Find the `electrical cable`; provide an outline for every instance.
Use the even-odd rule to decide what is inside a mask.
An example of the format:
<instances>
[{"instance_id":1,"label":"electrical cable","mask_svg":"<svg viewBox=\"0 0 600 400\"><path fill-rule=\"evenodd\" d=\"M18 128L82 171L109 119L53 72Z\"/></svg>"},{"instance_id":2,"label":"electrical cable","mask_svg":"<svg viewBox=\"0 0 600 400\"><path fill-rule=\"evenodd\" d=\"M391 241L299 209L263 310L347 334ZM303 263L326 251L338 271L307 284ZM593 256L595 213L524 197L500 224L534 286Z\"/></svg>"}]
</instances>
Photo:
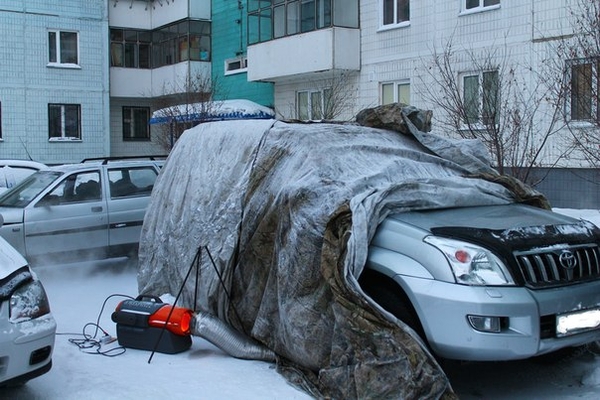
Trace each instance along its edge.
<instances>
[{"instance_id":1,"label":"electrical cable","mask_svg":"<svg viewBox=\"0 0 600 400\"><path fill-rule=\"evenodd\" d=\"M57 335L73 335L82 336L82 338L69 338L68 341L76 346L83 352L87 354L98 355L109 357L114 357L125 353L126 348L122 346L113 347L107 350L103 350L102 347L117 340L101 327L99 323L105 307L108 300L114 297L121 297L129 299L134 299L132 296L120 294L111 294L104 301L95 323L89 322L84 325L81 334L73 333L57 333ZM95 328L93 334L86 333L86 330L91 327ZM98 338L99 330L103 333L102 337Z\"/></svg>"}]
</instances>

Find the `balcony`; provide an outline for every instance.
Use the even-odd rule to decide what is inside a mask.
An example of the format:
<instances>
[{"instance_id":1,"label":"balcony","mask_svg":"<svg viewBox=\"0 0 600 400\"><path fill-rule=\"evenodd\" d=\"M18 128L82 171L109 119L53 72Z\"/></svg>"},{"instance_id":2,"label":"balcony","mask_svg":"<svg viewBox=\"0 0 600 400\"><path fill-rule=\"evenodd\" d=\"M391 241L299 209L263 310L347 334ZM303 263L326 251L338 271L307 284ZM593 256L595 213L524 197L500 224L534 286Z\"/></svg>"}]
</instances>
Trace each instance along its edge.
<instances>
[{"instance_id":1,"label":"balcony","mask_svg":"<svg viewBox=\"0 0 600 400\"><path fill-rule=\"evenodd\" d=\"M333 27L285 37L248 46L248 80L274 82L317 72L330 71L360 70L360 30L352 28Z\"/></svg>"}]
</instances>

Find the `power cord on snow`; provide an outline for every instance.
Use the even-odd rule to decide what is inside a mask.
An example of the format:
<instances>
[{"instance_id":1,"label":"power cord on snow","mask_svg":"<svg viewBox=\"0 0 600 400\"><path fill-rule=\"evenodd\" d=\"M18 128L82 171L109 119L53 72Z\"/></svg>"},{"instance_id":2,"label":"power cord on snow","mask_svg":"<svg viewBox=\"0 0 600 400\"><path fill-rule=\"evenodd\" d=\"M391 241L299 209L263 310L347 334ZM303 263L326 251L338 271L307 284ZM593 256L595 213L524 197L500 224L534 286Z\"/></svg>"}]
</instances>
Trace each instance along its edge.
<instances>
[{"instance_id":1,"label":"power cord on snow","mask_svg":"<svg viewBox=\"0 0 600 400\"><path fill-rule=\"evenodd\" d=\"M114 297L121 297L134 300L135 299L131 296L119 294L112 294L105 299L102 306L95 323L86 323L84 326L81 334L68 334L71 335L79 335L84 338L69 338L68 341L78 347L83 352L87 354L100 355L110 357L114 357L125 353L126 348L122 346L113 347L107 350L103 350L102 346L107 345L117 340L99 325L99 322L105 307L108 300ZM93 334L88 334L86 331L91 327L95 328ZM99 337L99 331L101 331L103 335Z\"/></svg>"}]
</instances>

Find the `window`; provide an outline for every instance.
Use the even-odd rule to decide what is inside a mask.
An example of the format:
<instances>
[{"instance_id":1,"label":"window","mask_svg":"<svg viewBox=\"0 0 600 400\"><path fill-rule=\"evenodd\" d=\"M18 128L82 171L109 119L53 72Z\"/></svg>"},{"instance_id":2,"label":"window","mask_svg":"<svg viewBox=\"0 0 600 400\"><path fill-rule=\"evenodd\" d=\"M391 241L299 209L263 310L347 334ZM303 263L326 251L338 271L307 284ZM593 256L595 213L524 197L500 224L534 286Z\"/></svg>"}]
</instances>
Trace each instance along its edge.
<instances>
[{"instance_id":1,"label":"window","mask_svg":"<svg viewBox=\"0 0 600 400\"><path fill-rule=\"evenodd\" d=\"M410 104L410 83L383 83L381 86L381 104L383 105L393 103L402 103L408 105Z\"/></svg>"},{"instance_id":2,"label":"window","mask_svg":"<svg viewBox=\"0 0 600 400\"><path fill-rule=\"evenodd\" d=\"M157 173L155 169L151 167L137 167L133 168L126 168L110 169L108 172L111 199L126 197L150 196L152 189L157 177Z\"/></svg>"},{"instance_id":3,"label":"window","mask_svg":"<svg viewBox=\"0 0 600 400\"><path fill-rule=\"evenodd\" d=\"M169 65L184 61L211 61L210 51L211 47L211 25L209 21L189 20L186 19L160 28L152 32L152 64L153 68Z\"/></svg>"},{"instance_id":4,"label":"window","mask_svg":"<svg viewBox=\"0 0 600 400\"><path fill-rule=\"evenodd\" d=\"M382 25L386 26L389 25L396 25L410 21L410 0L381 0L382 20Z\"/></svg>"},{"instance_id":5,"label":"window","mask_svg":"<svg viewBox=\"0 0 600 400\"><path fill-rule=\"evenodd\" d=\"M48 104L49 140L81 140L81 106L78 104Z\"/></svg>"},{"instance_id":6,"label":"window","mask_svg":"<svg viewBox=\"0 0 600 400\"><path fill-rule=\"evenodd\" d=\"M2 112L1 101L0 104L0 139L1 141L3 137L2 136Z\"/></svg>"},{"instance_id":7,"label":"window","mask_svg":"<svg viewBox=\"0 0 600 400\"><path fill-rule=\"evenodd\" d=\"M225 60L225 75L228 75L247 71L247 58L243 56L236 58Z\"/></svg>"},{"instance_id":8,"label":"window","mask_svg":"<svg viewBox=\"0 0 600 400\"><path fill-rule=\"evenodd\" d=\"M570 61L570 86L571 90L570 97L570 108L569 112L571 120L580 121L589 121L593 120L595 115L597 120L600 120L600 116L598 106L598 89L600 88L598 76L600 72L600 59L593 60L588 59L584 60Z\"/></svg>"},{"instance_id":9,"label":"window","mask_svg":"<svg viewBox=\"0 0 600 400\"><path fill-rule=\"evenodd\" d=\"M78 34L75 32L53 31L48 31L49 45L49 62L53 64L78 64Z\"/></svg>"},{"instance_id":10,"label":"window","mask_svg":"<svg viewBox=\"0 0 600 400\"><path fill-rule=\"evenodd\" d=\"M150 31L126 30L122 29L110 29L110 59L112 67L140 68L145 69L150 68L151 46L152 35Z\"/></svg>"},{"instance_id":11,"label":"window","mask_svg":"<svg viewBox=\"0 0 600 400\"><path fill-rule=\"evenodd\" d=\"M323 89L325 90L307 91L301 91L297 92L297 118L301 120L319 120L332 118L331 113L331 108L332 104L330 104L332 93L331 89Z\"/></svg>"},{"instance_id":12,"label":"window","mask_svg":"<svg viewBox=\"0 0 600 400\"><path fill-rule=\"evenodd\" d=\"M292 35L335 26L340 26L352 28L358 28L358 0L275 0L271 1L257 0L248 0L248 43L253 44Z\"/></svg>"},{"instance_id":13,"label":"window","mask_svg":"<svg viewBox=\"0 0 600 400\"><path fill-rule=\"evenodd\" d=\"M479 10L500 5L500 0L463 0L463 10Z\"/></svg>"},{"instance_id":14,"label":"window","mask_svg":"<svg viewBox=\"0 0 600 400\"><path fill-rule=\"evenodd\" d=\"M100 200L102 196L100 177L99 172L84 172L70 175L60 183L60 184L37 203L36 207L50 205L61 205L75 202L96 201Z\"/></svg>"},{"instance_id":15,"label":"window","mask_svg":"<svg viewBox=\"0 0 600 400\"><path fill-rule=\"evenodd\" d=\"M498 79L498 71L486 71L478 74L468 75L463 76L463 100L465 112L464 121L465 124L480 124L487 125L497 123L498 116L497 109L499 92Z\"/></svg>"},{"instance_id":16,"label":"window","mask_svg":"<svg viewBox=\"0 0 600 400\"><path fill-rule=\"evenodd\" d=\"M147 107L126 107L128 106L122 108L123 134L123 141L131 141L150 140L150 134L148 122L150 118L150 109Z\"/></svg>"}]
</instances>

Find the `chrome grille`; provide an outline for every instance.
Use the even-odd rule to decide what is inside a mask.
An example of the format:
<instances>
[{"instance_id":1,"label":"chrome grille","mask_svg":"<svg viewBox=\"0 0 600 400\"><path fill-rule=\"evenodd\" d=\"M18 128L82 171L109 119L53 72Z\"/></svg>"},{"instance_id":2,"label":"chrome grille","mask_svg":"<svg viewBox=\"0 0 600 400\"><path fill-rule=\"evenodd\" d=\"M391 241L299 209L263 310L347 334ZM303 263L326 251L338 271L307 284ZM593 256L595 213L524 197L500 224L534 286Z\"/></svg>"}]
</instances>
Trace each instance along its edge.
<instances>
[{"instance_id":1,"label":"chrome grille","mask_svg":"<svg viewBox=\"0 0 600 400\"><path fill-rule=\"evenodd\" d=\"M557 286L591 280L600 278L600 250L596 244L569 247L537 249L533 251L515 253L518 266L526 284L532 287L542 287Z\"/></svg>"}]
</instances>

